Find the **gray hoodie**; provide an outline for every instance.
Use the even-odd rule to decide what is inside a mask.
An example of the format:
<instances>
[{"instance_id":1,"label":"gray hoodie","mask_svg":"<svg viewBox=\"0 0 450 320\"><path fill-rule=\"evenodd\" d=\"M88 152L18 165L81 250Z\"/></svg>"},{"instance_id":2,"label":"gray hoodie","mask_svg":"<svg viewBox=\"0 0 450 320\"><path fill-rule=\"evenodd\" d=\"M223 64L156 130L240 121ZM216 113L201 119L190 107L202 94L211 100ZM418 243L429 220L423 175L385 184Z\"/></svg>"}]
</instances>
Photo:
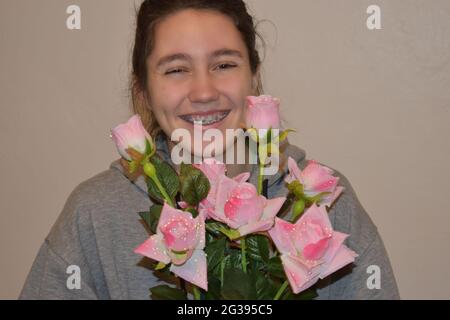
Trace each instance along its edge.
<instances>
[{"instance_id":1,"label":"gray hoodie","mask_svg":"<svg viewBox=\"0 0 450 320\"><path fill-rule=\"evenodd\" d=\"M165 283L155 276L149 266L149 260L133 252L135 248L147 239L149 235L137 212L147 211L152 203L148 196L145 179L142 175L132 183L126 176L120 163L117 159L111 164L109 169L100 173L78 185L69 196L61 213L41 247L30 271L20 295L20 299L151 299L148 288ZM348 180L341 174L335 170L335 175L340 177L340 185L345 187L343 194L335 201L328 215L335 230L350 234L345 244L359 255L354 263L318 282L318 299L399 299L399 293L390 263L381 238L375 226L360 203ZM268 197L286 196L287 191L284 179L288 168L285 164L281 171L268 178ZM284 153L297 161L302 170L307 163L304 151L296 146L288 144ZM163 159L172 163L164 135L160 134L156 139L157 151ZM249 181L257 185L257 168L254 164Z\"/></svg>"}]
</instances>

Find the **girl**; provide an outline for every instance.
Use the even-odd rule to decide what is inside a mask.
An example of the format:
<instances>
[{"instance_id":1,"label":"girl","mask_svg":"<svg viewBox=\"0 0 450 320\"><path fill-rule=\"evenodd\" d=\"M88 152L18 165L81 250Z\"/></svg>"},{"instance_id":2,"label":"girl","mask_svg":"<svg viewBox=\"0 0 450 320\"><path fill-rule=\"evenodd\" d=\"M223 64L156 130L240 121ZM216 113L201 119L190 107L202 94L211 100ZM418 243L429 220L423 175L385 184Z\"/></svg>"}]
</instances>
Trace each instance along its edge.
<instances>
[{"instance_id":1,"label":"girl","mask_svg":"<svg viewBox=\"0 0 450 320\"><path fill-rule=\"evenodd\" d=\"M242 0L146 0L141 5L137 15L137 23L132 62L133 69L130 89L135 113L139 114L147 130L156 140L157 152L167 161L171 162L170 152L174 146L169 138L174 130L180 128L188 130L194 138L194 120L202 120L225 134L225 129L239 129L245 120L246 96L262 94L259 70L261 63L255 42L256 34L253 20ZM149 288L160 283L148 267L148 261L132 251L149 236L135 213L148 210L151 204L147 192L147 187L142 175L131 183L118 160L112 163L109 169L80 184L70 195L61 214L42 246L28 276L20 297L24 299L149 299ZM319 299L398 299L399 294L387 254L376 228L358 200L350 184L342 174L336 172L345 191L335 202L329 214L334 228L350 235L346 245L360 255L353 265L329 276L316 284ZM268 178L267 197L286 196L287 190L284 181L287 171L286 162L282 163L281 171ZM304 150L287 143L282 150L284 158L292 157L302 170L307 164ZM251 172L250 182L256 184L256 165L229 165L226 174L233 176L245 171ZM370 276L367 272L369 266L379 266L381 286L368 286ZM232 146L232 142L224 141L223 153Z\"/></svg>"}]
</instances>

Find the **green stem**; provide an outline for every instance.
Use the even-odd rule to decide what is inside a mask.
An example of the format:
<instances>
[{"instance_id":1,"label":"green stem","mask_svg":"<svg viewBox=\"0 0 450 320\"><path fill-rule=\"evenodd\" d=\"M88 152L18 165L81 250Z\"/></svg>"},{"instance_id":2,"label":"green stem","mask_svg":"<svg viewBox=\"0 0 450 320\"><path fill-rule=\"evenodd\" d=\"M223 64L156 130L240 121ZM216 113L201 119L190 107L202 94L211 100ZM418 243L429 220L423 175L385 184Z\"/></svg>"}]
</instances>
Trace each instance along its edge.
<instances>
[{"instance_id":1,"label":"green stem","mask_svg":"<svg viewBox=\"0 0 450 320\"><path fill-rule=\"evenodd\" d=\"M263 186L264 170L264 165L260 163L259 164L259 168L258 181L257 190L259 195L263 194L262 193Z\"/></svg>"},{"instance_id":2,"label":"green stem","mask_svg":"<svg viewBox=\"0 0 450 320\"><path fill-rule=\"evenodd\" d=\"M242 269L244 273L247 273L247 269L246 252L246 244L245 237L242 237L240 241L241 241L241 246L242 260L241 258L242 265Z\"/></svg>"},{"instance_id":3,"label":"green stem","mask_svg":"<svg viewBox=\"0 0 450 320\"><path fill-rule=\"evenodd\" d=\"M194 299L196 300L200 300L200 292L197 286L193 285L193 289Z\"/></svg>"},{"instance_id":4,"label":"green stem","mask_svg":"<svg viewBox=\"0 0 450 320\"><path fill-rule=\"evenodd\" d=\"M223 258L220 265L220 276L221 288L223 287L224 271L225 264L225 260Z\"/></svg>"},{"instance_id":5,"label":"green stem","mask_svg":"<svg viewBox=\"0 0 450 320\"><path fill-rule=\"evenodd\" d=\"M288 285L288 281L286 280L279 289L274 298L274 300L279 300L279 299L281 296L283 292L284 292Z\"/></svg>"},{"instance_id":6,"label":"green stem","mask_svg":"<svg viewBox=\"0 0 450 320\"><path fill-rule=\"evenodd\" d=\"M156 175L151 179L154 181L158 188L161 193L166 201L168 202L170 206L175 207L175 206L172 200L160 182L157 176Z\"/></svg>"},{"instance_id":7,"label":"green stem","mask_svg":"<svg viewBox=\"0 0 450 320\"><path fill-rule=\"evenodd\" d=\"M142 165L145 173L156 185L158 189L161 193L170 206L175 207L175 206L172 200L162 185L156 173L156 168L147 158L143 160Z\"/></svg>"}]
</instances>

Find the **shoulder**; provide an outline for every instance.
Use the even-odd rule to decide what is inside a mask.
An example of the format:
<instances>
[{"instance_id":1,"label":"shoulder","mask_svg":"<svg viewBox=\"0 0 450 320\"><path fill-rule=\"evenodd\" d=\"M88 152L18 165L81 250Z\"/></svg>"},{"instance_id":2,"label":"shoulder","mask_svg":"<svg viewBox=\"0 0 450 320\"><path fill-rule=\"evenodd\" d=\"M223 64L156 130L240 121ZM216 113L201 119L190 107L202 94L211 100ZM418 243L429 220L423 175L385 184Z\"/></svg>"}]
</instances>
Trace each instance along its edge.
<instances>
[{"instance_id":1,"label":"shoulder","mask_svg":"<svg viewBox=\"0 0 450 320\"><path fill-rule=\"evenodd\" d=\"M64 247L71 243L79 241L91 241L97 231L106 229L125 221L128 221L123 216L129 212L135 215L135 213L141 211L143 198L138 187L125 177L118 169L113 166L114 162L108 169L103 171L80 183L74 188L68 197L62 209L47 238L48 242L58 252L64 251Z\"/></svg>"},{"instance_id":2,"label":"shoulder","mask_svg":"<svg viewBox=\"0 0 450 320\"><path fill-rule=\"evenodd\" d=\"M339 185L345 188L344 190L331 207L329 211L330 218L336 231L338 231L349 234L348 241L349 246L358 253L362 253L375 241L378 236L378 232L377 228L359 199L356 191L348 178L340 171L325 164L324 165L334 171L333 175L339 178Z\"/></svg>"},{"instance_id":3,"label":"shoulder","mask_svg":"<svg viewBox=\"0 0 450 320\"><path fill-rule=\"evenodd\" d=\"M123 174L113 167L111 167L83 181L76 186L70 194L67 201L68 204L78 207L90 207L98 205L99 202L106 204L117 199L117 196L129 192L130 182Z\"/></svg>"}]
</instances>

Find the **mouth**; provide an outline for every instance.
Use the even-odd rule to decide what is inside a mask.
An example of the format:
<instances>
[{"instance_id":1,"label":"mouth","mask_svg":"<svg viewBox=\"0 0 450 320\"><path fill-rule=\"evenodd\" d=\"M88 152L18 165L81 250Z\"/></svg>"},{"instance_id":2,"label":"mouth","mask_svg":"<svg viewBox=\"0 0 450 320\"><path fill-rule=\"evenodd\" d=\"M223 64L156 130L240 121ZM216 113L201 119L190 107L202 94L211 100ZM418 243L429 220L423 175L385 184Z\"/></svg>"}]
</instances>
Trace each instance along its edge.
<instances>
[{"instance_id":1,"label":"mouth","mask_svg":"<svg viewBox=\"0 0 450 320\"><path fill-rule=\"evenodd\" d=\"M196 124L204 126L207 126L216 125L223 121L226 117L230 114L231 110L219 110L221 111L216 111L204 113L196 113L184 115L179 116L180 118L189 123L192 125Z\"/></svg>"}]
</instances>

